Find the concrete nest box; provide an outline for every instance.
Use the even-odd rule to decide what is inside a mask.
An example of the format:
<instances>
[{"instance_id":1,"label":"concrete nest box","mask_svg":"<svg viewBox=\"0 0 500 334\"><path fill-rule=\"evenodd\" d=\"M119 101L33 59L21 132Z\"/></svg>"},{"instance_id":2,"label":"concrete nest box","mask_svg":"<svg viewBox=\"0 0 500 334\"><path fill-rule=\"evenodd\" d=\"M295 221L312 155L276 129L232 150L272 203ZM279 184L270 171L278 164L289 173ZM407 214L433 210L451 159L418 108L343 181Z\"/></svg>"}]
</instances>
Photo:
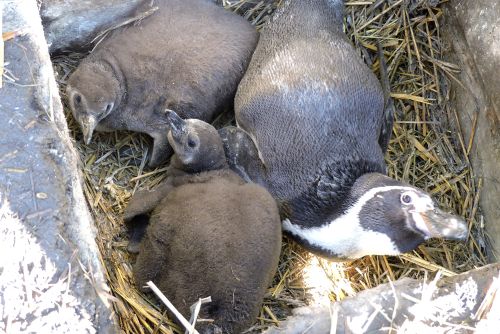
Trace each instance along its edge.
<instances>
[{"instance_id":1,"label":"concrete nest box","mask_svg":"<svg viewBox=\"0 0 500 334\"><path fill-rule=\"evenodd\" d=\"M98 134L92 144L84 145L79 129L65 106L64 88L66 79L92 47L96 37L128 20L143 0L112 1L94 0L21 0L0 2L0 120L0 250L0 332L145 332L171 333L178 330L156 299L141 293L135 288L131 271L132 258L126 250L127 235L121 216L130 196L139 188L153 188L163 180L165 169L146 170L146 160L149 143L146 137L129 133ZM315 317L317 333L327 332L334 324L332 314L336 314L338 332L353 330L342 319L363 317L364 325L356 329L377 330L386 325L383 314L394 314L402 331L409 325L402 317L417 315L424 327L428 318L414 312L419 303L400 303L399 309L382 301L378 309L365 301L378 302L377 295L400 296L419 290L413 297L424 301L426 284L422 279L439 271L446 279L433 282L434 300L455 294L460 302L459 287L473 279L478 291L467 313L446 321L463 321L475 327L480 319L489 319L488 308L499 309L491 296L499 268L491 266L472 272L462 273L495 260L500 253L499 167L500 163L500 82L497 73L500 63L500 4L495 0L458 0L442 5L435 1L366 1L346 0L345 30L366 63L379 73L374 50L378 40L385 48L397 117L387 158L390 176L416 184L430 192L440 203L465 217L471 229L467 244L429 242L413 253L397 257L367 257L348 264L332 274L333 265L323 262L316 276L327 270L326 283L319 288L299 279L299 274L312 257L287 241L282 251L280 268L253 332L260 332L292 315L291 309L312 302L309 294L316 290L337 306L299 309L280 328L287 333L301 332L312 325L299 319ZM281 1L216 1L239 12L259 28ZM355 295L362 290L405 277L394 286L387 285ZM233 118L227 115L219 125Z\"/></svg>"}]
</instances>

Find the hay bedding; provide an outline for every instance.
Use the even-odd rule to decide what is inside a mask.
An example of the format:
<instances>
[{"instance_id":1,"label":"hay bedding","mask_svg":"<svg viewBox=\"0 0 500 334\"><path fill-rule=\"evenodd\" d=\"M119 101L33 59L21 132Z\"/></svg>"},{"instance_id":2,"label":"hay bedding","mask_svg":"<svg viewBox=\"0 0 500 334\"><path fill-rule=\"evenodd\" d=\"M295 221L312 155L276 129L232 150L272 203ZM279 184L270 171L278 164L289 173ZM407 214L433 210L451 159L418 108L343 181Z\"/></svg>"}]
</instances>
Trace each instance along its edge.
<instances>
[{"instance_id":1,"label":"hay bedding","mask_svg":"<svg viewBox=\"0 0 500 334\"><path fill-rule=\"evenodd\" d=\"M411 253L396 257L374 256L343 264L338 264L319 259L314 259L331 280L330 291L325 291L332 300L338 300L385 282L403 277L421 278L441 270L445 276L468 270L486 263L484 252L486 241L481 223L478 202L481 183L474 180L468 157L472 142L463 137L457 122L456 110L450 108L448 82L458 70L455 66L441 60L445 47L440 38L441 1L423 0L347 0L346 6L345 30L367 64L377 73L379 65L374 52L379 41L384 48L391 82L391 90L396 109L396 118L387 158L390 176L407 181L430 192L443 208L448 208L464 216L469 224L470 236L466 243L460 243L432 240ZM160 306L154 296L140 294L134 286L131 267L132 258L126 250L127 238L121 215L130 197L138 188L153 188L164 179L165 167L151 171L144 168L150 140L145 136L129 133L96 134L90 146L82 143L81 134L66 105L69 125L82 161L82 170L85 182L84 191L98 228L97 242L114 299L114 307L122 330L127 333L169 333L178 330L166 316L165 308ZM307 302L308 289L302 281L302 270L313 256L285 238L279 268L253 331L258 332L270 325L277 324L289 314L291 309ZM242 11L242 5L246 5L244 16L259 28L280 1L231 1L223 0L223 4L230 10ZM65 97L65 80L85 55L73 53L54 58L62 96ZM229 123L233 115L225 115L216 122L219 126Z\"/></svg>"}]
</instances>

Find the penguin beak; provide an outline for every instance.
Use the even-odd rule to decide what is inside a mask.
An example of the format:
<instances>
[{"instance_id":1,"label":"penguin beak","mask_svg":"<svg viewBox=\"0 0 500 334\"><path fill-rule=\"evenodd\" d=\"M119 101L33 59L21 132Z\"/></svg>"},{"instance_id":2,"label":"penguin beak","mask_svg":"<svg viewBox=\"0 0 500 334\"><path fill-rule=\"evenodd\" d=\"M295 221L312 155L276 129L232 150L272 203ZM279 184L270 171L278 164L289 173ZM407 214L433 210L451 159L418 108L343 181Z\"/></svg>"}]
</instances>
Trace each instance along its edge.
<instances>
[{"instance_id":1,"label":"penguin beak","mask_svg":"<svg viewBox=\"0 0 500 334\"><path fill-rule=\"evenodd\" d=\"M173 140L177 142L181 142L181 138L185 136L187 133L186 122L181 118L173 111L167 109L165 112L170 130L171 135Z\"/></svg>"},{"instance_id":2,"label":"penguin beak","mask_svg":"<svg viewBox=\"0 0 500 334\"><path fill-rule=\"evenodd\" d=\"M431 210L415 213L421 217L424 224L427 229L426 233L428 237L434 237L455 240L466 240L468 233L468 229L467 225L463 219L457 216L445 212L439 209L435 208Z\"/></svg>"},{"instance_id":3,"label":"penguin beak","mask_svg":"<svg viewBox=\"0 0 500 334\"><path fill-rule=\"evenodd\" d=\"M81 126L84 138L84 142L88 145L90 143L92 136L94 130L97 124L96 118L90 115L86 115L81 118Z\"/></svg>"}]
</instances>

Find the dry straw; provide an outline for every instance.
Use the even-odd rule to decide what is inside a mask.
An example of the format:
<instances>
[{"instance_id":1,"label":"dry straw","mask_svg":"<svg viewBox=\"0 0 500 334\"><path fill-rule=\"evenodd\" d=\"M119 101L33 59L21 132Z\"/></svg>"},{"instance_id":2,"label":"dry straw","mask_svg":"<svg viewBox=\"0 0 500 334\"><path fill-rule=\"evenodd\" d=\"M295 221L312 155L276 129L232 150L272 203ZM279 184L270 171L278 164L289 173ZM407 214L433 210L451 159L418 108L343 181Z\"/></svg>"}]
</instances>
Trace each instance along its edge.
<instances>
[{"instance_id":1,"label":"dry straw","mask_svg":"<svg viewBox=\"0 0 500 334\"><path fill-rule=\"evenodd\" d=\"M441 1L423 0L346 0L345 28L347 34L367 64L378 74L379 63L376 59L376 46L379 42L384 48L391 85L391 92L396 109L396 120L387 157L389 176L406 181L430 192L440 205L465 217L469 225L470 235L467 243L461 243L432 240L411 253L396 257L372 256L338 266L323 260L319 261L332 283L332 288L327 292L332 300L338 300L383 283L403 277L421 278L425 275L432 277L440 269L445 277L485 264L484 250L486 243L478 209L480 182L474 179L469 160L472 139L464 137L458 124L456 111L449 104L449 81L459 69L454 65L443 61L444 46L441 39L439 22L443 14ZM164 179L165 168L150 171L144 169L150 141L144 136L128 133L97 134L90 145L83 145L80 131L68 112L69 124L82 160L82 171L85 182L84 190L99 231L97 239L108 281L116 300L114 304L121 328L127 333L171 333L173 329L181 333L166 316L166 311L153 295L144 295L135 288L131 267L132 257L126 250L127 236L121 216L130 197L138 188L153 188ZM293 243L285 239L278 271L253 330L257 332L280 321L290 313L290 309L305 304L309 291L302 279L302 270L312 256ZM281 1L224 1L224 5L229 9L238 11L259 28ZM74 53L54 58L63 97L66 79L84 55Z\"/></svg>"}]
</instances>

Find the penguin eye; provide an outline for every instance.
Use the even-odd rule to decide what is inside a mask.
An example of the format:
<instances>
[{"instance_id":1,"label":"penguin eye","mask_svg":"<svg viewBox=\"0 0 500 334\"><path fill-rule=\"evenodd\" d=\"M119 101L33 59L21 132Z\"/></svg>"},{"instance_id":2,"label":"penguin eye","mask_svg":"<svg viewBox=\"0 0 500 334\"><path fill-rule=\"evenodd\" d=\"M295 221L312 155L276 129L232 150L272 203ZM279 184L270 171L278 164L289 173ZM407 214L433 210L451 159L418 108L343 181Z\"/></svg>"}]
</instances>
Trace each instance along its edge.
<instances>
[{"instance_id":1,"label":"penguin eye","mask_svg":"<svg viewBox=\"0 0 500 334\"><path fill-rule=\"evenodd\" d=\"M76 104L80 104L82 100L81 95L77 94L74 96L74 100Z\"/></svg>"},{"instance_id":2,"label":"penguin eye","mask_svg":"<svg viewBox=\"0 0 500 334\"><path fill-rule=\"evenodd\" d=\"M403 204L411 204L413 199L411 195L408 193L404 193L402 194L400 199Z\"/></svg>"},{"instance_id":3,"label":"penguin eye","mask_svg":"<svg viewBox=\"0 0 500 334\"><path fill-rule=\"evenodd\" d=\"M192 139L188 139L188 145L190 148L194 148L196 146L196 142Z\"/></svg>"},{"instance_id":4,"label":"penguin eye","mask_svg":"<svg viewBox=\"0 0 500 334\"><path fill-rule=\"evenodd\" d=\"M106 108L106 112L110 112L113 107L113 103L109 103L111 104L107 104Z\"/></svg>"}]
</instances>

